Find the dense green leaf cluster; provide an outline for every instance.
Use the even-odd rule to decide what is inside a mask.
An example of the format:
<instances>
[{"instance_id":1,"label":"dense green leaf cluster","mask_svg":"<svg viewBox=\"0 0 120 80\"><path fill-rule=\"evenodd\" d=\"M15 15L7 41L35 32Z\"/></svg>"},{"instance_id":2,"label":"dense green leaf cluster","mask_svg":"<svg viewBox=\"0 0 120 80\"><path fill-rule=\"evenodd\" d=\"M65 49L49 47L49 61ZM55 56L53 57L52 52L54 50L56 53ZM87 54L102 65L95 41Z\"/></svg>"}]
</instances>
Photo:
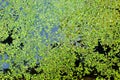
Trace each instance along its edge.
<instances>
[{"instance_id":1,"label":"dense green leaf cluster","mask_svg":"<svg viewBox=\"0 0 120 80\"><path fill-rule=\"evenodd\" d=\"M5 80L9 79L12 80L82 80L80 79L87 80L120 80L120 1L118 0L60 0L53 0L49 1L45 0L18 0L12 1L12 0L7 2L9 5L3 8L0 8L0 53L3 59L0 62L1 67L4 62L11 64L8 69L3 69L3 72L0 72L0 79ZM59 30L55 33L56 35L52 34L51 30L52 30L54 25L55 26L59 26ZM52 37L53 38L58 37L59 41L50 45ZM4 54L8 53L9 58L4 60Z\"/></svg>"}]
</instances>

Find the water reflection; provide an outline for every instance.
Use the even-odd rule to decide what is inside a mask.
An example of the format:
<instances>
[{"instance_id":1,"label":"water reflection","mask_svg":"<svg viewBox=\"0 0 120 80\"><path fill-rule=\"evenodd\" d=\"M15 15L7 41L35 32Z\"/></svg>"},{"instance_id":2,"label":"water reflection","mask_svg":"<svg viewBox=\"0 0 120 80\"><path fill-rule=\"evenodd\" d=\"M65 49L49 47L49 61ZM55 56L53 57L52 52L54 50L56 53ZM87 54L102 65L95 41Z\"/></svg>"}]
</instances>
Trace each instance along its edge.
<instances>
[{"instance_id":1,"label":"water reflection","mask_svg":"<svg viewBox=\"0 0 120 80\"><path fill-rule=\"evenodd\" d=\"M4 0L1 0L0 3L0 10L4 9L5 8L9 5L9 2Z\"/></svg>"},{"instance_id":2,"label":"water reflection","mask_svg":"<svg viewBox=\"0 0 120 80\"><path fill-rule=\"evenodd\" d=\"M50 42L50 44L55 41L59 42L57 41L59 41L58 37L61 37L61 34L57 34L56 32L58 31L59 27L58 23L60 22L56 22L54 21L54 23L50 23L50 25L54 26L48 31L46 30L48 29L47 25L44 24L46 24L46 20L49 19L54 18L52 17L56 18L55 20L57 20L58 16L54 15L54 10L53 12L51 11L52 12L48 15L44 15L46 16L46 19L44 20L41 19L39 14L43 14L48 12L49 10L53 10L54 6L53 7L51 3L46 0L44 0L43 5L44 5L43 7L39 7L38 12L39 13L36 13L34 24L35 29L38 30L41 28L42 28L41 32L38 32L41 37L46 37L44 38L43 38L42 42L45 43L47 43L44 41L49 40L49 43L45 44L48 45ZM5 52L3 56L1 54L0 57L0 70L1 70L5 71L4 70L9 68L10 66L10 64L5 61L9 59L10 59L7 53ZM37 60L36 64L40 64L39 63L42 58L43 57L39 56L38 51L39 48L36 46L32 46L36 48L36 52L34 53L37 54L33 57ZM19 16L14 9L11 8L11 12L10 10L11 15L14 19L16 21L20 18ZM4 0L3 0L1 1L0 2L0 10L6 8L9 4L9 2ZM31 38L35 38L33 37L36 35L34 31L31 31L29 36L31 36ZM27 15L23 10L25 8L21 7L18 9L23 12L24 16ZM11 61L12 64L14 64L15 55L14 57ZM27 64L28 63L24 64L27 65ZM31 61L26 61L29 62ZM34 49L33 47L32 49ZM2 62L3 61L5 62Z\"/></svg>"},{"instance_id":3,"label":"water reflection","mask_svg":"<svg viewBox=\"0 0 120 80\"><path fill-rule=\"evenodd\" d=\"M5 61L8 59L9 59L8 54L6 53L3 54L5 55L0 55L0 70L8 69L10 65ZM5 62L3 62L4 60Z\"/></svg>"}]
</instances>

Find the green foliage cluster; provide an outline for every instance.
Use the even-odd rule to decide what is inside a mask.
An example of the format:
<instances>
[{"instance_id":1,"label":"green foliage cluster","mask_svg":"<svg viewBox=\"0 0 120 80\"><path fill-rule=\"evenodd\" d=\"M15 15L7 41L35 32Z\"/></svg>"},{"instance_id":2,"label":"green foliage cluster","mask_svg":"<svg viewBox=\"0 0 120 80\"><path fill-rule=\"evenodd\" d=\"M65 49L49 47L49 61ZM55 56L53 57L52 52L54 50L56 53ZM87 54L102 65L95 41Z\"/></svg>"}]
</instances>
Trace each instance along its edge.
<instances>
[{"instance_id":1,"label":"green foliage cluster","mask_svg":"<svg viewBox=\"0 0 120 80\"><path fill-rule=\"evenodd\" d=\"M120 80L120 17L120 1L118 0L61 0L55 0L51 1L41 0L19 0L13 1L11 0L6 8L0 10L0 54L5 54L6 52L9 56L9 59L1 61L11 64L7 72L0 73L0 79L7 80L7 79L14 80L71 80L82 80L80 79L87 80ZM64 34L64 39L61 39L61 37L58 37L59 40L53 48L48 43L47 47L42 41L42 39L47 43L51 42L50 40L40 36L40 33L43 29L43 25L45 28L45 30L48 34L52 28L56 23L59 24L59 30L55 34ZM8 37L11 41L9 42L5 41ZM40 57L35 59L36 53ZM49 33L49 38L52 36ZM39 61L39 64L35 63ZM37 20L36 18L37 15Z\"/></svg>"}]
</instances>

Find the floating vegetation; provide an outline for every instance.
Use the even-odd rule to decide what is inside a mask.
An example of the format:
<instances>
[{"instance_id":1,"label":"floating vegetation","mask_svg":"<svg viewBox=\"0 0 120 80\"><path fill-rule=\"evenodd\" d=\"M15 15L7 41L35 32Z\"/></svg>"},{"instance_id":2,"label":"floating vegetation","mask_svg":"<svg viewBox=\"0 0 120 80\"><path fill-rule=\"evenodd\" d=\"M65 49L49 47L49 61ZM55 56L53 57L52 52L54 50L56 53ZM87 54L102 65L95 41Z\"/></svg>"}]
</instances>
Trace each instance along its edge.
<instances>
[{"instance_id":1,"label":"floating vegetation","mask_svg":"<svg viewBox=\"0 0 120 80\"><path fill-rule=\"evenodd\" d=\"M89 0L50 0L52 1L46 0L14 0L16 1L11 0L7 1L8 0L0 0L0 58L0 79L3 80L83 80L119 80L120 78L120 16L120 1L118 0Z\"/></svg>"}]
</instances>

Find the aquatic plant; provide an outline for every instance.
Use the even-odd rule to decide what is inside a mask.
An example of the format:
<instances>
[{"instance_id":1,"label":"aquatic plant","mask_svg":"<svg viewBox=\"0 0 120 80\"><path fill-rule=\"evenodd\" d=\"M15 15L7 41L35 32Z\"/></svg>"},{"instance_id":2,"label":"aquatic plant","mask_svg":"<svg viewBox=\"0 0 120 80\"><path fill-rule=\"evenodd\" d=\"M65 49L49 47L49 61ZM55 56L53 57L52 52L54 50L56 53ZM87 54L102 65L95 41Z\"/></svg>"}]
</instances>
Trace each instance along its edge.
<instances>
[{"instance_id":1,"label":"aquatic plant","mask_svg":"<svg viewBox=\"0 0 120 80\"><path fill-rule=\"evenodd\" d=\"M21 80L82 80L80 79L87 80L100 80L98 79L114 80L112 79L119 80L120 78L120 69L119 71L120 62L120 17L119 19L120 13L120 1L114 1L108 0L104 1L98 0L55 0L51 1L41 0L32 0L30 1L24 0L8 1L2 0L2 7L0 7L0 22L1 20L0 27L0 59L1 65L0 67L2 71L0 73L0 79Z\"/></svg>"}]
</instances>

